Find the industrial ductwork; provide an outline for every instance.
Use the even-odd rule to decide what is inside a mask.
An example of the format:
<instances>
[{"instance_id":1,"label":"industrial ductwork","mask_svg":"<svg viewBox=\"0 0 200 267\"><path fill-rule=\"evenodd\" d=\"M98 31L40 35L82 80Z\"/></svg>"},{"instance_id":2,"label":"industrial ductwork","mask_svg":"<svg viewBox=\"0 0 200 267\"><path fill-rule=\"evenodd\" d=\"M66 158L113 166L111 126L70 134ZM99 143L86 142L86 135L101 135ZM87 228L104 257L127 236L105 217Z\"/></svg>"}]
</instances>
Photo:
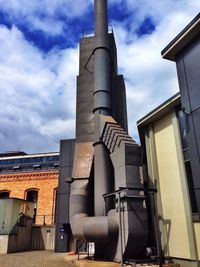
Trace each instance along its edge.
<instances>
[{"instance_id":1,"label":"industrial ductwork","mask_svg":"<svg viewBox=\"0 0 200 267\"><path fill-rule=\"evenodd\" d=\"M111 260L122 261L124 257L139 257L144 251L147 240L147 218L146 209L144 203L144 197L138 189L142 188L142 158L141 149L128 134L127 129L127 125L125 91L123 77L117 75L117 66L116 51L113 33L108 34L107 4L107 0L95 0L94 3L95 10L94 14L95 22L95 36L81 39L80 64L80 74L77 80L77 102L76 125L76 140L73 165L72 178L69 179L70 185L70 201L69 205L70 213L70 223L73 236L77 239L91 242L95 242L95 255L109 255ZM89 67L91 71L87 71Z\"/></svg>"}]
</instances>

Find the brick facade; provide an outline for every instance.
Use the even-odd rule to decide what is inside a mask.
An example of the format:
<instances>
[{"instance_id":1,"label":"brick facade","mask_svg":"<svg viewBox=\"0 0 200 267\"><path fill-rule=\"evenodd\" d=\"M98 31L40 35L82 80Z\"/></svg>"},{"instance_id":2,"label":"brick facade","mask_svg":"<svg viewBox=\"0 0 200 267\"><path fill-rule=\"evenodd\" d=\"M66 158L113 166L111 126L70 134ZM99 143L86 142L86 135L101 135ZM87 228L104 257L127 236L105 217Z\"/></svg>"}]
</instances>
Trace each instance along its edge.
<instances>
[{"instance_id":1,"label":"brick facade","mask_svg":"<svg viewBox=\"0 0 200 267\"><path fill-rule=\"evenodd\" d=\"M5 191L10 191L10 197L18 198L22 199L26 199L26 194L28 190L32 189L36 189L38 192L38 197L36 217L36 224L43 224L44 222L47 224L53 224L54 222L55 210L56 190L58 186L58 171L52 170L50 171L42 171L14 173L4 174L0 174L0 192Z\"/></svg>"}]
</instances>

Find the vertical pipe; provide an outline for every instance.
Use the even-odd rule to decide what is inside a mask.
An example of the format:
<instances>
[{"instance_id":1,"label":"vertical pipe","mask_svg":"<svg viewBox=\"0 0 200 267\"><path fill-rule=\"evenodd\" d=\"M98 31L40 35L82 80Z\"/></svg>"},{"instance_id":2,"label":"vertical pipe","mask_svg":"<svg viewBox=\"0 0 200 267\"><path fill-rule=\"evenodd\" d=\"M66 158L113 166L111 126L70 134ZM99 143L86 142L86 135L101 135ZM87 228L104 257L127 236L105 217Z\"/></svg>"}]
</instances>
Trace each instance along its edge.
<instances>
[{"instance_id":1,"label":"vertical pipe","mask_svg":"<svg viewBox=\"0 0 200 267\"><path fill-rule=\"evenodd\" d=\"M162 255L161 254L161 241L159 235L160 237L159 228L159 219L158 221L159 216L158 215L156 202L154 193L152 193L152 203L153 207L152 210L154 225L155 230L156 244L158 257L158 261L159 267L163 266L162 265L161 258Z\"/></svg>"},{"instance_id":2,"label":"vertical pipe","mask_svg":"<svg viewBox=\"0 0 200 267\"><path fill-rule=\"evenodd\" d=\"M94 156L94 164L95 162L94 169L94 191L95 189L94 199L95 203L94 204L95 212L95 216L104 216L105 210L105 203L104 198L101 196L111 191L110 186L111 171L110 160L109 155L103 143L97 142L99 143L94 144L95 155Z\"/></svg>"},{"instance_id":3,"label":"vertical pipe","mask_svg":"<svg viewBox=\"0 0 200 267\"><path fill-rule=\"evenodd\" d=\"M79 240L76 240L77 251L78 253L77 252L78 256L78 261L80 259L79 248Z\"/></svg>"},{"instance_id":4,"label":"vertical pipe","mask_svg":"<svg viewBox=\"0 0 200 267\"><path fill-rule=\"evenodd\" d=\"M121 266L123 266L123 243L122 239L123 241L122 232L122 227L121 212L121 204L120 193L118 193L118 204L119 220L119 233L120 237L119 235L120 239L120 248L121 262Z\"/></svg>"},{"instance_id":5,"label":"vertical pipe","mask_svg":"<svg viewBox=\"0 0 200 267\"><path fill-rule=\"evenodd\" d=\"M94 42L95 40L94 65L94 113L99 114L110 115L110 98L109 63L109 52L108 29L107 6L107 0L94 0L94 9L95 31L95 35Z\"/></svg>"},{"instance_id":6,"label":"vertical pipe","mask_svg":"<svg viewBox=\"0 0 200 267\"><path fill-rule=\"evenodd\" d=\"M94 40L95 44L94 55L94 111L93 109L94 114L110 115L110 82L109 59L109 52L108 29L107 6L107 0L94 0L94 9L95 31L95 35ZM110 159L107 151L104 145L100 140L100 133L98 120L98 116L95 116L95 137L94 150L95 154L94 159L94 188L95 192L94 196L95 200L94 207L96 216L103 216L104 214L105 204L102 195L109 192L110 166Z\"/></svg>"}]
</instances>

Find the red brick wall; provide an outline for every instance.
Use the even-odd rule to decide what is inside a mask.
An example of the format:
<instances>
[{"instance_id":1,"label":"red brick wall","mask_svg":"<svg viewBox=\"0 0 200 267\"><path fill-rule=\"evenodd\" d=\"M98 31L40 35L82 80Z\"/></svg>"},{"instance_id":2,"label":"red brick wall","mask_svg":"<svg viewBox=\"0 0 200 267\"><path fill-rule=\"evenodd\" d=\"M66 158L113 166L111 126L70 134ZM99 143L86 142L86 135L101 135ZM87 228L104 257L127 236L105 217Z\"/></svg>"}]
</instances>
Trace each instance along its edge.
<instances>
[{"instance_id":1,"label":"red brick wall","mask_svg":"<svg viewBox=\"0 0 200 267\"><path fill-rule=\"evenodd\" d=\"M52 224L54 220L55 210L55 205L54 201L55 201L54 191L58 186L58 171L51 171L41 172L36 172L19 173L7 174L0 174L0 191L5 190L10 190L10 197L13 197L22 199L26 199L26 191L29 189L38 189L38 200L36 218L36 224L43 224L44 216L45 214L45 220L46 224Z\"/></svg>"}]
</instances>

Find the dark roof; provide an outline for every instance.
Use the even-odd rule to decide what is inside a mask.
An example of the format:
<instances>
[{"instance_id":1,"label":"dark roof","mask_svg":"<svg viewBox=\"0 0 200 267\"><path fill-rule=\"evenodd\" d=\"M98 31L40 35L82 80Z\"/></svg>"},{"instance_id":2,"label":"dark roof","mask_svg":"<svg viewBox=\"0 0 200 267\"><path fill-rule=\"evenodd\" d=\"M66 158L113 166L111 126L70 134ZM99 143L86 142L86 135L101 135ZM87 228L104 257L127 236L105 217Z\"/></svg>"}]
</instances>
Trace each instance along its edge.
<instances>
[{"instance_id":1,"label":"dark roof","mask_svg":"<svg viewBox=\"0 0 200 267\"><path fill-rule=\"evenodd\" d=\"M163 58L168 59L174 61L177 54L187 46L191 41L193 39L200 33L200 13L198 13L198 15L181 31L166 47L162 50L161 54Z\"/></svg>"},{"instance_id":2,"label":"dark roof","mask_svg":"<svg viewBox=\"0 0 200 267\"><path fill-rule=\"evenodd\" d=\"M26 155L28 154L22 151L7 151L9 152L1 153L0 154L0 158L3 157L8 157L19 156Z\"/></svg>"}]
</instances>

